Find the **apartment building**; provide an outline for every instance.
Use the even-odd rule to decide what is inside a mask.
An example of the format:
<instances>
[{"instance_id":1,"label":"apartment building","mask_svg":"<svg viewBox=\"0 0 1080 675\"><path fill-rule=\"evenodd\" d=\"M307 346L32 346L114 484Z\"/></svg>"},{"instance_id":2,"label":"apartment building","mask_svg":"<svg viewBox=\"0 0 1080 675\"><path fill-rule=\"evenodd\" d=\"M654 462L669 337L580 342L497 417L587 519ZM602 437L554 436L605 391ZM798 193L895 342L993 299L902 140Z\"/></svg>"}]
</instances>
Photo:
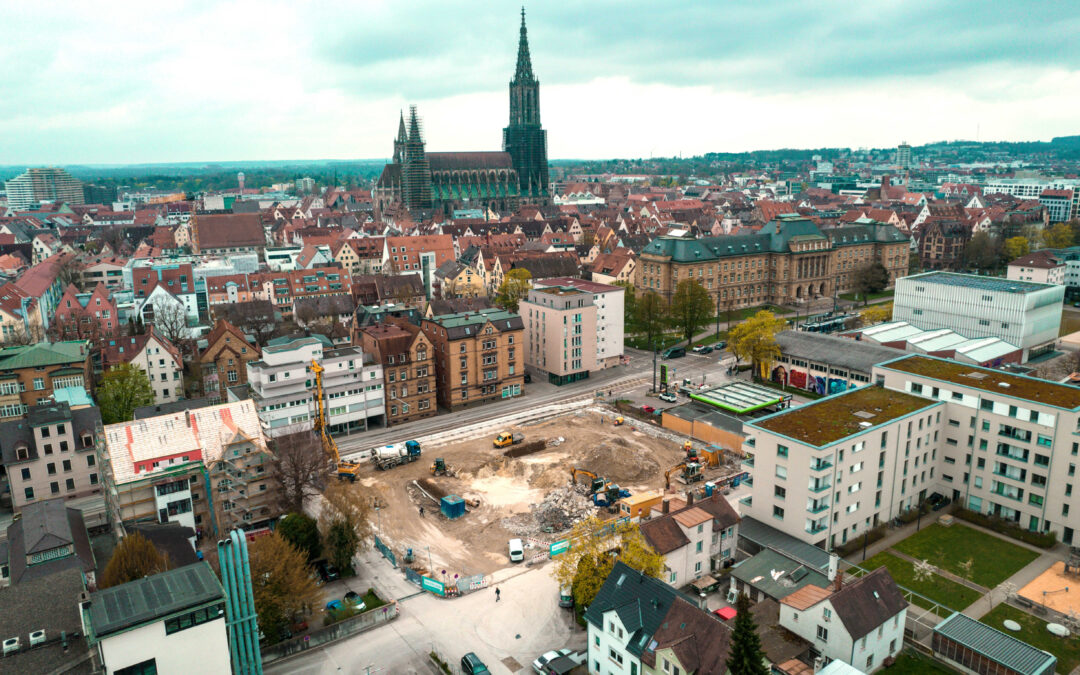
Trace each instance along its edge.
<instances>
[{"instance_id":1,"label":"apartment building","mask_svg":"<svg viewBox=\"0 0 1080 675\"><path fill-rule=\"evenodd\" d=\"M40 342L35 344L0 348L0 419L11 419L25 414L29 406L37 405L52 399L56 389L75 387L83 389L88 395L92 380L90 345L88 341L65 341L61 342Z\"/></svg>"},{"instance_id":2,"label":"apartment building","mask_svg":"<svg viewBox=\"0 0 1080 675\"><path fill-rule=\"evenodd\" d=\"M66 340L89 340L95 345L103 338L116 334L120 329L120 321L117 307L104 283L98 282L93 291L86 293L79 292L73 284L69 284L59 302L52 323L52 329L55 335Z\"/></svg>"},{"instance_id":3,"label":"apartment building","mask_svg":"<svg viewBox=\"0 0 1080 675\"><path fill-rule=\"evenodd\" d=\"M529 289L528 296L519 303L519 312L524 325L525 347L525 365L547 375L549 382L560 385L588 378L590 371L596 370L597 311L591 294L568 286L548 286Z\"/></svg>"},{"instance_id":4,"label":"apartment building","mask_svg":"<svg viewBox=\"0 0 1080 675\"><path fill-rule=\"evenodd\" d=\"M102 435L101 417L97 407L71 408L68 403L50 403L30 407L25 417L0 424L0 448L9 485L14 512L18 513L28 504L59 498L69 500L103 494L99 467Z\"/></svg>"},{"instance_id":5,"label":"apartment building","mask_svg":"<svg viewBox=\"0 0 1080 675\"><path fill-rule=\"evenodd\" d=\"M198 364L201 394L218 401L225 401L225 390L229 387L247 384L247 363L261 358L261 351L257 345L250 343L242 332L224 319L218 318L206 339L207 346L201 350L196 360Z\"/></svg>"},{"instance_id":6,"label":"apartment building","mask_svg":"<svg viewBox=\"0 0 1080 675\"><path fill-rule=\"evenodd\" d=\"M348 433L367 429L371 423L383 423L385 413L383 366L361 349L350 347L335 349L329 339L321 335L307 337L274 339L263 348L261 359L247 362L248 390L229 389L229 399L233 400L249 391L265 435L274 438L283 435L312 429L312 421L317 412L315 395L316 381L311 369L312 361L317 362L323 367L322 384L329 428L332 433Z\"/></svg>"},{"instance_id":7,"label":"apartment building","mask_svg":"<svg viewBox=\"0 0 1080 675\"><path fill-rule=\"evenodd\" d=\"M983 194L1007 194L1024 199L1041 200L1043 194L1048 191L1053 191L1058 195L1068 192L1069 200L1067 206L1060 207L1059 215L1064 215L1061 221L1080 217L1080 180L1063 178L1019 179L998 178L989 181L983 187Z\"/></svg>"},{"instance_id":8,"label":"apartment building","mask_svg":"<svg viewBox=\"0 0 1080 675\"><path fill-rule=\"evenodd\" d=\"M475 404L521 396L524 384L523 323L520 316L505 310L492 308L422 319L421 328L433 345L436 364L438 404L453 410Z\"/></svg>"},{"instance_id":9,"label":"apartment building","mask_svg":"<svg viewBox=\"0 0 1080 675\"><path fill-rule=\"evenodd\" d=\"M555 277L534 280L533 287L561 286L572 288L591 295L593 304L596 308L596 335L595 354L596 368L603 369L619 365L623 362L625 326L625 291L623 287L572 277Z\"/></svg>"},{"instance_id":10,"label":"apartment building","mask_svg":"<svg viewBox=\"0 0 1080 675\"><path fill-rule=\"evenodd\" d=\"M253 402L246 400L172 413L106 426L102 473L108 489L107 504L112 520L128 523L173 522L216 536L233 527L252 529L263 526L278 515L278 486L272 478L272 455L267 448L260 421Z\"/></svg>"},{"instance_id":11,"label":"apartment building","mask_svg":"<svg viewBox=\"0 0 1080 675\"><path fill-rule=\"evenodd\" d=\"M1065 290L1064 286L938 271L908 276L897 281L893 307L893 320L906 322L923 330L949 329L969 338L1000 338L1023 350L1022 360L1026 361L1053 350L1058 336Z\"/></svg>"},{"instance_id":12,"label":"apartment building","mask_svg":"<svg viewBox=\"0 0 1080 675\"><path fill-rule=\"evenodd\" d=\"M181 399L184 394L183 371L183 362L179 349L159 333L152 323L145 334L112 338L106 340L102 348L102 362L105 369L124 363L128 363L142 370L147 374L155 397L155 403L166 403Z\"/></svg>"},{"instance_id":13,"label":"apartment building","mask_svg":"<svg viewBox=\"0 0 1080 675\"><path fill-rule=\"evenodd\" d=\"M264 295L272 301L276 310L289 319L294 313L296 300L337 296L350 297L351 291L351 281L348 273L339 267L328 267L315 269L286 272L262 273L259 277L264 289Z\"/></svg>"},{"instance_id":14,"label":"apartment building","mask_svg":"<svg viewBox=\"0 0 1080 675\"><path fill-rule=\"evenodd\" d=\"M684 586L724 568L725 561L734 559L737 539L739 516L725 499L715 492L712 497L695 503L691 497L685 506L672 510L668 498L662 502L660 513L653 512L653 517L640 525L641 532L647 542L665 558L665 581L675 588Z\"/></svg>"},{"instance_id":15,"label":"apartment building","mask_svg":"<svg viewBox=\"0 0 1080 675\"><path fill-rule=\"evenodd\" d=\"M421 329L405 320L390 319L385 322L361 329L357 334L363 352L373 355L382 366L385 378L385 405L387 427L437 414L437 385L434 346Z\"/></svg>"},{"instance_id":16,"label":"apartment building","mask_svg":"<svg viewBox=\"0 0 1080 675\"><path fill-rule=\"evenodd\" d=\"M1050 250L1040 250L1013 260L1007 266L1007 279L1018 281L1030 281L1038 283L1061 285L1065 284L1067 266L1065 261L1056 257Z\"/></svg>"},{"instance_id":17,"label":"apartment building","mask_svg":"<svg viewBox=\"0 0 1080 675\"><path fill-rule=\"evenodd\" d=\"M64 169L48 167L46 168L28 168L25 173L6 181L7 206L16 211L29 209L42 202L66 203L70 205L84 205L83 184Z\"/></svg>"}]
</instances>

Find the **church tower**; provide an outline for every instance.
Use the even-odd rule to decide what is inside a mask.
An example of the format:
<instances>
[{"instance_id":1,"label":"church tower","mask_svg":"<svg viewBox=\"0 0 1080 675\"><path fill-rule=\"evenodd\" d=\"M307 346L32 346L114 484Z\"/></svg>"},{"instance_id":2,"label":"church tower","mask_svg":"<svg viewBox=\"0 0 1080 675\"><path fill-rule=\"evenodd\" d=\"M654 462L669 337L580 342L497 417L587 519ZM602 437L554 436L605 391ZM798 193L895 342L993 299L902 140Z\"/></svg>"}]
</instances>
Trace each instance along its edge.
<instances>
[{"instance_id":1,"label":"church tower","mask_svg":"<svg viewBox=\"0 0 1080 675\"><path fill-rule=\"evenodd\" d=\"M408 134L403 143L402 170L402 199L408 209L423 208L431 208L432 202L431 169L425 151L425 145L421 131L421 125L415 106L410 106L410 117Z\"/></svg>"},{"instance_id":2,"label":"church tower","mask_svg":"<svg viewBox=\"0 0 1080 675\"><path fill-rule=\"evenodd\" d=\"M510 154L519 179L521 196L539 201L549 200L549 182L546 131L541 127L539 101L539 83L533 72L528 43L524 9L522 7L518 55L515 75L509 85L510 101L509 125L503 129L503 150Z\"/></svg>"},{"instance_id":3,"label":"church tower","mask_svg":"<svg viewBox=\"0 0 1080 675\"><path fill-rule=\"evenodd\" d=\"M403 114L399 110L399 128L397 137L394 142L393 163L399 164L403 161L405 146L407 139L406 129Z\"/></svg>"}]
</instances>

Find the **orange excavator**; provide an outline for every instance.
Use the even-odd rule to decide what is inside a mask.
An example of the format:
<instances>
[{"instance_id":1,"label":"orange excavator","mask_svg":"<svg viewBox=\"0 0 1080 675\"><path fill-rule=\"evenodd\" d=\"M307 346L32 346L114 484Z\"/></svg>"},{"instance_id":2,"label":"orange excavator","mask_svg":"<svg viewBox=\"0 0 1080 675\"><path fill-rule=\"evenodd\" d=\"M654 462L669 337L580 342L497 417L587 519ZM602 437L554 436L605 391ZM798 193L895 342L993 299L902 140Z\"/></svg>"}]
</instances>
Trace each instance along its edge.
<instances>
[{"instance_id":1,"label":"orange excavator","mask_svg":"<svg viewBox=\"0 0 1080 675\"><path fill-rule=\"evenodd\" d=\"M346 479L355 482L361 463L342 460L336 443L328 431L322 384L322 375L324 368L316 361L312 359L311 370L315 374L316 392L316 416L313 429L319 436L324 450L333 461L337 476L342 480Z\"/></svg>"}]
</instances>

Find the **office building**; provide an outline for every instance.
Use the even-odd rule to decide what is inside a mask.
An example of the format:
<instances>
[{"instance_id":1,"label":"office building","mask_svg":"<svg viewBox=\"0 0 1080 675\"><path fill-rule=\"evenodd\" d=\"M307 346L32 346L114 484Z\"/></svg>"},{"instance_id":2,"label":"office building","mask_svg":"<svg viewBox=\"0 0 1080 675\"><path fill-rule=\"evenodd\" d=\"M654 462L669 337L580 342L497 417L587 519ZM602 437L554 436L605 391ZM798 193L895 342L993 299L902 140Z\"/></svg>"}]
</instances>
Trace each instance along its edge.
<instances>
[{"instance_id":1,"label":"office building","mask_svg":"<svg viewBox=\"0 0 1080 675\"><path fill-rule=\"evenodd\" d=\"M593 304L596 308L596 369L604 369L619 365L623 362L624 327L625 315L624 309L625 291L623 287L572 277L554 277L533 280L533 287L559 286L572 288L591 295Z\"/></svg>"},{"instance_id":2,"label":"office building","mask_svg":"<svg viewBox=\"0 0 1080 675\"><path fill-rule=\"evenodd\" d=\"M17 211L26 210L42 202L62 202L71 205L80 205L85 203L82 183L69 174L66 170L59 168L29 168L25 173L6 181L6 190L9 208Z\"/></svg>"},{"instance_id":3,"label":"office building","mask_svg":"<svg viewBox=\"0 0 1080 675\"><path fill-rule=\"evenodd\" d=\"M906 141L897 146L896 155L896 165L901 169L909 169L912 165L912 148Z\"/></svg>"}]
</instances>

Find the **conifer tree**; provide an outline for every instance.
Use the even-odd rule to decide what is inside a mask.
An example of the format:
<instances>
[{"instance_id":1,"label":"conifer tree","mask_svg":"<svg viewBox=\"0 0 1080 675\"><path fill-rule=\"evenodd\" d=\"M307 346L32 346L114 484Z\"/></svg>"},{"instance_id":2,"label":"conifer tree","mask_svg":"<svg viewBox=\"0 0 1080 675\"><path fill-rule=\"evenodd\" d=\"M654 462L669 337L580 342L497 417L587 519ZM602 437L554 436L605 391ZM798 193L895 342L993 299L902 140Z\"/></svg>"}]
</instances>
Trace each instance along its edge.
<instances>
[{"instance_id":1,"label":"conifer tree","mask_svg":"<svg viewBox=\"0 0 1080 675\"><path fill-rule=\"evenodd\" d=\"M727 666L731 675L769 675L769 668L767 667L759 636L756 629L756 624L750 612L751 604L749 598L744 594L739 594L735 606L737 613L735 620Z\"/></svg>"}]
</instances>

